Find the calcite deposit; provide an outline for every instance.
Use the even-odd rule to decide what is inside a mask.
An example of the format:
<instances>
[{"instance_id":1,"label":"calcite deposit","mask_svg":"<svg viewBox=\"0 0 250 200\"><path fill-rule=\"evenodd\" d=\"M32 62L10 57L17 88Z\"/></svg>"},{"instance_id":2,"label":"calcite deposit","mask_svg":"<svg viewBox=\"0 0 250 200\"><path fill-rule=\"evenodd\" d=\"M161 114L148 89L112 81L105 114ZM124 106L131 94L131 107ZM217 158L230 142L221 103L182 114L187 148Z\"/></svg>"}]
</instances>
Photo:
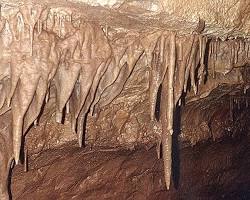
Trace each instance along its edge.
<instances>
[{"instance_id":1,"label":"calcite deposit","mask_svg":"<svg viewBox=\"0 0 250 200\"><path fill-rule=\"evenodd\" d=\"M57 146L63 141L78 140L79 147L84 147L86 142L92 146L97 142L101 145L120 146L131 148L139 144L157 144L158 155L163 154L165 185L168 190L171 183L172 163L172 140L177 120L175 116L176 110L192 101L196 101L207 96L216 88L222 84L237 85L246 92L249 87L247 77L250 60L249 20L250 4L247 0L213 1L203 1L193 0L177 1L173 0L145 1L136 0L132 1L113 0L99 1L16 1L1 1L0 24L0 88L1 92L0 105L1 132L0 167L0 199L9 199L8 188L9 172L11 168L20 163L20 158L23 156L27 170L27 150L32 146L37 150L39 146L50 148L50 143L35 139L36 129L49 125L54 132L47 132L45 128L40 130L45 138L52 138L52 146ZM242 97L233 96L230 102L230 112L233 120L235 109L235 104L247 106L249 98L243 95ZM209 124L198 122L203 132L209 135ZM195 133L186 136L192 144L196 142ZM26 141L33 141L31 145L27 146ZM57 136L61 131L65 137Z\"/></svg>"}]
</instances>

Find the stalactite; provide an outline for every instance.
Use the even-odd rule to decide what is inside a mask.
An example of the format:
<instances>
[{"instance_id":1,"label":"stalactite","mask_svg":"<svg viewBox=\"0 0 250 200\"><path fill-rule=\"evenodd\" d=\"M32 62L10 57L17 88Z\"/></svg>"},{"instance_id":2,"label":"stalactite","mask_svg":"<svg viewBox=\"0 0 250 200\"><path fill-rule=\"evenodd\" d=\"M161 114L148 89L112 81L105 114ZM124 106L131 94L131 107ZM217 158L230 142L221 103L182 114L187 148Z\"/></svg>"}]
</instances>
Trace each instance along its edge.
<instances>
[{"instance_id":1,"label":"stalactite","mask_svg":"<svg viewBox=\"0 0 250 200\"><path fill-rule=\"evenodd\" d=\"M185 92L186 88L186 73L187 67L190 57L191 50L193 45L193 40L191 37L191 41L189 37L186 37L184 41L182 41L184 50L183 52L182 61L180 62L180 66L177 66L176 78L175 93L175 104L178 102L182 95L184 89Z\"/></svg>"},{"instance_id":2,"label":"stalactite","mask_svg":"<svg viewBox=\"0 0 250 200\"><path fill-rule=\"evenodd\" d=\"M235 43L235 54L234 63L235 65L238 61L239 52L240 48L239 41L236 40Z\"/></svg>"},{"instance_id":3,"label":"stalactite","mask_svg":"<svg viewBox=\"0 0 250 200\"><path fill-rule=\"evenodd\" d=\"M66 106L66 114L69 114L70 112L70 108L69 101L67 101Z\"/></svg>"},{"instance_id":4,"label":"stalactite","mask_svg":"<svg viewBox=\"0 0 250 200\"><path fill-rule=\"evenodd\" d=\"M7 94L6 93L6 89L5 89L3 84L1 83L0 82L1 89L0 90L1 94L0 99L0 109L3 107L6 99Z\"/></svg>"},{"instance_id":5,"label":"stalactite","mask_svg":"<svg viewBox=\"0 0 250 200\"><path fill-rule=\"evenodd\" d=\"M41 14L45 8L39 5L34 6L32 5L25 5L20 7L20 12L21 12L24 19L24 21L29 27L30 39L30 43L31 49L30 56L32 56L33 52L33 44L34 32L35 26L39 19L41 15Z\"/></svg>"},{"instance_id":6,"label":"stalactite","mask_svg":"<svg viewBox=\"0 0 250 200\"><path fill-rule=\"evenodd\" d=\"M101 94L98 98L96 92L97 92L100 85L100 81L102 77L103 77L107 70L112 58L111 59L111 54L110 57L107 58L101 65L102 65L100 69L100 72L97 73L98 80L96 81L95 79L93 83L94 89L92 89L91 98L90 102L91 102L89 106L89 112L91 116L93 116L95 107L95 104L94 103L96 98L99 99L100 99Z\"/></svg>"},{"instance_id":7,"label":"stalactite","mask_svg":"<svg viewBox=\"0 0 250 200\"><path fill-rule=\"evenodd\" d=\"M28 150L26 147L24 155L24 172L28 172Z\"/></svg>"},{"instance_id":8,"label":"stalactite","mask_svg":"<svg viewBox=\"0 0 250 200\"><path fill-rule=\"evenodd\" d=\"M247 91L250 87L250 85L246 85L245 84L243 93L246 94L247 94ZM246 75L247 77L247 72ZM245 69L246 71L246 68Z\"/></svg>"},{"instance_id":9,"label":"stalactite","mask_svg":"<svg viewBox=\"0 0 250 200\"><path fill-rule=\"evenodd\" d=\"M180 39L178 41L178 38L176 42L177 54L177 65L176 69L175 84L175 94L174 98L175 100L175 105L176 105L179 100L181 96L183 89L183 81L185 73L185 67L186 61L185 63L186 57L186 51L184 51L185 47L184 42L185 44L185 39L184 41Z\"/></svg>"},{"instance_id":10,"label":"stalactite","mask_svg":"<svg viewBox=\"0 0 250 200\"><path fill-rule=\"evenodd\" d=\"M23 18L20 12L19 14L18 12L17 17L17 21L18 19L17 24L18 36L17 40L22 40L24 36L23 37L24 31L24 23Z\"/></svg>"},{"instance_id":11,"label":"stalactite","mask_svg":"<svg viewBox=\"0 0 250 200\"><path fill-rule=\"evenodd\" d=\"M199 85L201 84L204 79L205 75L206 75L205 62L205 55L207 42L207 40L208 42L207 37L202 37L200 36L199 38L201 46L200 49L201 53L200 51L200 66L198 76Z\"/></svg>"},{"instance_id":12,"label":"stalactite","mask_svg":"<svg viewBox=\"0 0 250 200\"><path fill-rule=\"evenodd\" d=\"M248 41L246 42L246 46L247 58L249 58L250 56L250 46Z\"/></svg>"},{"instance_id":13,"label":"stalactite","mask_svg":"<svg viewBox=\"0 0 250 200\"><path fill-rule=\"evenodd\" d=\"M159 145L162 141L165 178L167 189L169 189L172 169L172 143L174 110L177 104L181 105L182 99L188 92L189 80L196 95L198 88L197 81L201 84L206 74L205 57L208 38L200 34L205 29L205 22L201 19L191 35L178 35L174 32L162 31L158 30L144 33L140 36L132 36L128 34L124 38L113 38L112 33L108 34L108 26L104 32L99 24L90 22L83 23L81 18L76 24L74 17L59 11L51 12L42 6L33 5L21 6L20 11L5 19L0 15L1 20L0 24L2 49L0 55L5 64L8 63L0 76L1 81L0 115L11 109L12 121L13 146L14 158L17 164L19 161L20 151L22 140L30 126L37 123L44 103L49 101L51 84L56 86L56 121L62 123L63 111L66 105L66 114L70 114L72 130L78 134L78 141L80 148L83 144L84 123L89 110L92 115L96 105L101 108L111 103L121 92L139 60L145 55L147 63L151 68L149 88L150 98L150 119L155 122L156 97L161 84L162 86L160 120L163 130ZM231 53L230 57L232 68L241 61L241 57L249 57L249 42L244 42L240 40L235 40L230 43ZM208 45L209 51L208 61L212 65L212 76L214 77L219 64L222 46L221 41L212 39ZM234 101L238 106L239 110L244 100L230 97L230 114L232 121L234 116ZM5 84L5 78L10 82L9 88ZM244 99L247 108L248 100ZM120 39L124 42L116 43ZM4 109L8 105L8 109Z\"/></svg>"},{"instance_id":14,"label":"stalactite","mask_svg":"<svg viewBox=\"0 0 250 200\"><path fill-rule=\"evenodd\" d=\"M212 52L213 54L212 50L213 51L212 45L212 41L210 39L209 44L209 53L208 51L209 55L208 56L210 60L212 57Z\"/></svg>"},{"instance_id":15,"label":"stalactite","mask_svg":"<svg viewBox=\"0 0 250 200\"><path fill-rule=\"evenodd\" d=\"M83 143L84 125L85 118L87 113L88 112L91 105L94 99L96 90L98 86L99 81L103 74L106 69L104 69L108 66L106 66L106 62L102 62L99 66L96 73L94 78L90 89L88 95L86 99L86 101L81 109L80 113L79 113L77 125L78 141L80 147L82 147Z\"/></svg>"},{"instance_id":16,"label":"stalactite","mask_svg":"<svg viewBox=\"0 0 250 200\"><path fill-rule=\"evenodd\" d=\"M87 56L82 60L86 60L89 65L87 64L82 65L82 69L80 72L80 93L79 97L75 96L77 99L77 105L75 108L71 107L76 111L72 115L72 128L74 132L76 129L76 120L78 125L77 129L79 145L82 146L82 138L84 129L83 126L86 115L91 105L94 100L97 88L99 83L101 79L108 67L111 57L111 49L103 32L100 27L95 24L92 27L89 23L89 29L86 29L85 35L85 39L82 48L82 52L86 52L85 56ZM85 74L89 72L91 74Z\"/></svg>"},{"instance_id":17,"label":"stalactite","mask_svg":"<svg viewBox=\"0 0 250 200\"><path fill-rule=\"evenodd\" d=\"M152 61L153 52L156 46L156 41L158 41L159 37L163 34L162 31L156 31L151 33L146 35L147 36L143 35L140 39L140 42L145 52L146 59L147 61L147 65L151 67Z\"/></svg>"},{"instance_id":18,"label":"stalactite","mask_svg":"<svg viewBox=\"0 0 250 200\"><path fill-rule=\"evenodd\" d=\"M212 41L211 45L212 45L211 49L212 47L212 63L213 61L212 68L212 77L215 78L215 75L216 71L215 73L216 66L216 62L215 57L216 51L215 46L216 46L214 41Z\"/></svg>"},{"instance_id":19,"label":"stalactite","mask_svg":"<svg viewBox=\"0 0 250 200\"><path fill-rule=\"evenodd\" d=\"M217 62L218 50L218 37L216 37L214 43L213 47L214 45L214 62L216 63Z\"/></svg>"},{"instance_id":20,"label":"stalactite","mask_svg":"<svg viewBox=\"0 0 250 200\"><path fill-rule=\"evenodd\" d=\"M94 35L94 31L93 27L89 24L86 24L85 29L86 27L86 30L83 35L84 36L84 40L82 44L81 51L82 55L84 56L82 59L84 63L81 66L81 68L79 78L79 89L80 93L79 95L75 95L76 101L74 106L72 105L72 111L71 117L72 131L76 132L76 122L82 108L84 104L91 87L94 78L99 65L98 63L95 63L95 59L91 60L92 56L92 51L91 53L92 47L92 42L94 42L93 35Z\"/></svg>"},{"instance_id":21,"label":"stalactite","mask_svg":"<svg viewBox=\"0 0 250 200\"><path fill-rule=\"evenodd\" d=\"M235 65L237 62L238 57L237 59L238 53L237 43L238 42L234 41L234 46L233 44L234 52L234 56L233 60L234 60L233 64Z\"/></svg>"},{"instance_id":22,"label":"stalactite","mask_svg":"<svg viewBox=\"0 0 250 200\"><path fill-rule=\"evenodd\" d=\"M62 20L62 16L59 15L58 17L59 23L59 37L62 37L62 32L61 34L62 28L62 22L63 24Z\"/></svg>"},{"instance_id":23,"label":"stalactite","mask_svg":"<svg viewBox=\"0 0 250 200\"><path fill-rule=\"evenodd\" d=\"M120 72L119 75L113 85L112 85L106 89L101 101L100 102L100 106L103 107L111 103L121 92L127 80L131 74L137 62L141 57L143 55L144 51L140 43L140 41L134 41L129 47L126 52L126 56L129 62L126 62Z\"/></svg>"},{"instance_id":24,"label":"stalactite","mask_svg":"<svg viewBox=\"0 0 250 200\"><path fill-rule=\"evenodd\" d=\"M150 90L150 96L151 102L150 106L151 112L150 110L151 116L151 120L154 120L155 116L154 117L155 113L156 99L159 88L163 80L163 78L165 75L167 68L167 66L165 62L164 61L164 54L166 46L165 41L166 40L164 35L162 35L159 37L154 50L153 55L151 67L151 71Z\"/></svg>"},{"instance_id":25,"label":"stalactite","mask_svg":"<svg viewBox=\"0 0 250 200\"><path fill-rule=\"evenodd\" d=\"M81 71L83 67L83 60L81 56L82 48L82 44L84 36L84 34L81 29L76 29L75 32L63 40L59 41L56 47L59 50L61 61L55 80L56 80L57 96L57 103L58 101L57 108L56 120L59 124L62 120L62 112L68 100L71 95L77 80L80 75ZM68 84L63 83L66 80L68 80ZM90 79L94 76L90 74ZM87 73L91 70L86 70Z\"/></svg>"},{"instance_id":26,"label":"stalactite","mask_svg":"<svg viewBox=\"0 0 250 200\"><path fill-rule=\"evenodd\" d=\"M196 68L198 64L198 60L200 60L197 54L199 49L198 47L199 43L198 37L195 36L194 45L192 50L194 50L194 52L191 52L190 59L192 60L191 62L190 73L191 81L191 85L193 89L195 94L197 94L197 90L198 90L197 88L195 74L196 76L195 72L196 74Z\"/></svg>"},{"instance_id":27,"label":"stalactite","mask_svg":"<svg viewBox=\"0 0 250 200\"><path fill-rule=\"evenodd\" d=\"M192 48L191 46L190 54L187 65L185 73L185 79L184 88L184 92L188 91L187 90L188 85L188 81L191 74L191 85L194 89L195 92L196 90L196 84L194 78L194 67L195 63L194 63L196 58L198 43L198 37L196 35L192 35L191 39L192 43Z\"/></svg>"},{"instance_id":28,"label":"stalactite","mask_svg":"<svg viewBox=\"0 0 250 200\"><path fill-rule=\"evenodd\" d=\"M203 36L202 35L198 35L199 41L199 56L200 60L201 60L203 56L202 57L203 52L202 48L203 50Z\"/></svg>"},{"instance_id":29,"label":"stalactite","mask_svg":"<svg viewBox=\"0 0 250 200\"><path fill-rule=\"evenodd\" d=\"M19 79L21 75L22 70L21 65L17 65L19 64L15 61L17 60L11 60L11 83L10 90L7 101L7 105L10 107L11 101L17 86Z\"/></svg>"},{"instance_id":30,"label":"stalactite","mask_svg":"<svg viewBox=\"0 0 250 200\"><path fill-rule=\"evenodd\" d=\"M95 99L91 106L90 111L90 112L92 116L96 105L100 102L103 96L104 94L105 96L105 91L108 90L109 86L116 84L114 83L117 79L122 70L122 68L126 65L127 59L127 53L129 46L129 44L123 45L125 46L120 46L118 47L113 44L111 44L112 55L111 57L106 64L107 65L107 69L104 73L101 79L98 87L96 92ZM98 104L97 108L99 106Z\"/></svg>"},{"instance_id":31,"label":"stalactite","mask_svg":"<svg viewBox=\"0 0 250 200\"><path fill-rule=\"evenodd\" d=\"M45 103L48 103L50 96L49 91L47 91L45 99Z\"/></svg>"},{"instance_id":32,"label":"stalactite","mask_svg":"<svg viewBox=\"0 0 250 200\"><path fill-rule=\"evenodd\" d=\"M74 86L78 78L80 72L81 66L82 65L76 62L72 61L69 63L61 63L55 78L57 90L57 106L56 121L59 123L61 123L63 114L62 113L65 106L74 88ZM67 84L63 83L66 81L64 80L67 80ZM67 67L67 65L70 65L70 67Z\"/></svg>"},{"instance_id":33,"label":"stalactite","mask_svg":"<svg viewBox=\"0 0 250 200\"><path fill-rule=\"evenodd\" d=\"M169 189L170 185L171 174L172 168L172 143L173 127L174 105L174 75L176 63L176 33L172 32L174 33L170 33L170 37L169 42L170 40L169 51L169 66L167 70L167 75L165 78L163 89L163 95L166 96L162 99L166 99L166 109L163 110L167 112L162 112L161 115L162 124L163 128L162 137L163 157L164 165L164 171L165 181L167 189Z\"/></svg>"},{"instance_id":34,"label":"stalactite","mask_svg":"<svg viewBox=\"0 0 250 200\"><path fill-rule=\"evenodd\" d=\"M232 69L234 67L234 63L235 53L234 42L231 42L230 46L231 50L231 57L230 55L231 59L230 57L231 61L231 63L232 67L231 65Z\"/></svg>"},{"instance_id":35,"label":"stalactite","mask_svg":"<svg viewBox=\"0 0 250 200\"><path fill-rule=\"evenodd\" d=\"M34 67L37 65L31 60L23 62L19 66L23 72L20 76L19 83L17 86L16 90L17 90L13 96L12 105L11 104L12 108L13 116L12 114L13 120L13 141L14 155L16 163L17 164L18 164L23 133L22 134L24 116L27 111L37 87L40 77L40 75Z\"/></svg>"},{"instance_id":36,"label":"stalactite","mask_svg":"<svg viewBox=\"0 0 250 200\"><path fill-rule=\"evenodd\" d=\"M179 59L177 60L182 61L183 61L184 57L183 55L184 55L183 51L184 47L183 48L184 44L181 42L178 43L179 47L179 51L177 53Z\"/></svg>"},{"instance_id":37,"label":"stalactite","mask_svg":"<svg viewBox=\"0 0 250 200\"><path fill-rule=\"evenodd\" d=\"M90 111L91 115L93 115L94 110L96 106L99 102L100 101L103 94L108 87L114 83L118 76L120 72L122 67L124 64L121 65L119 61L116 66L115 58L113 56L107 64L108 65L104 75L102 77L100 81L99 87L97 89L94 102L92 103Z\"/></svg>"},{"instance_id":38,"label":"stalactite","mask_svg":"<svg viewBox=\"0 0 250 200\"><path fill-rule=\"evenodd\" d=\"M239 46L240 50L240 52L244 52L244 58L245 56L245 42L242 38L239 42L240 42Z\"/></svg>"},{"instance_id":39,"label":"stalactite","mask_svg":"<svg viewBox=\"0 0 250 200\"><path fill-rule=\"evenodd\" d=\"M40 54L41 52L39 48L36 51L37 58L29 58L27 57L25 61L23 61L22 52L18 49L14 49L13 54L17 56L11 60L11 83L10 94L7 102L9 106L11 102L11 104L13 115L13 147L14 155L16 163L18 164L21 145L23 134L23 130L27 129L27 121L29 125L35 121L40 111L47 89L48 83L43 81L48 79L49 73L46 72L46 70L50 70L48 65L41 63L39 59L41 59ZM32 100L36 93L36 89L38 91L37 95L36 104L33 105ZM28 18L27 15L29 13L22 12L26 23ZM28 78L31 78L30 85L26 83ZM33 30L32 41L32 48L33 46L34 34ZM22 42L24 38L22 36L18 38ZM18 29L17 32L21 32L24 30ZM42 87L40 87L40 83L44 83ZM19 41L15 41L17 45ZM16 29L12 29L12 34L14 30ZM44 73L45 71L47 74L46 76ZM20 22L20 15L19 17L18 17ZM35 108L35 113L30 110L34 111ZM19 27L23 28L22 26ZM22 44L25 45L26 43Z\"/></svg>"},{"instance_id":40,"label":"stalactite","mask_svg":"<svg viewBox=\"0 0 250 200\"><path fill-rule=\"evenodd\" d=\"M54 44L54 37L51 37L51 35L44 32L43 31L40 35L38 32L35 32L34 45L34 53L38 59L37 64L40 68L40 77L33 99L25 116L23 132L25 133L29 127L32 123L33 121L34 123L38 120L37 117L39 116L43 103L46 98L46 95L48 95L48 88L52 79L54 76L55 71L57 67L56 63L53 63L57 61L52 57L49 55L53 52ZM44 49L42 50L44 51L40 51L40 48Z\"/></svg>"}]
</instances>

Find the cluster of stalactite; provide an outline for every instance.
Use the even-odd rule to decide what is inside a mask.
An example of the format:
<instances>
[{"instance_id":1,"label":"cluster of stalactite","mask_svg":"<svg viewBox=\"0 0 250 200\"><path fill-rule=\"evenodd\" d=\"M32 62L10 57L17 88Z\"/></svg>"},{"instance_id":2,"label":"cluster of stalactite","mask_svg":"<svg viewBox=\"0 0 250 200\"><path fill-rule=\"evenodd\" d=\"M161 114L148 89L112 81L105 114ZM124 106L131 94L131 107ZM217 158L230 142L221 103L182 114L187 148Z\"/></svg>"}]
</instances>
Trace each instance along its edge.
<instances>
[{"instance_id":1,"label":"cluster of stalactite","mask_svg":"<svg viewBox=\"0 0 250 200\"><path fill-rule=\"evenodd\" d=\"M235 115L239 114L244 109L250 108L249 107L249 105L250 97L244 96L230 96L230 117L233 122L235 118Z\"/></svg>"},{"instance_id":2,"label":"cluster of stalactite","mask_svg":"<svg viewBox=\"0 0 250 200\"><path fill-rule=\"evenodd\" d=\"M1 182L7 184L1 184L0 195L1 199L8 199L7 185L8 175L13 158L18 165L24 135L32 124L37 125L44 105L50 98L51 87L55 87L56 91L56 109L55 119L58 123L62 123L65 112L71 116L72 131L77 133L79 140L79 146L82 146L82 141L84 129L84 120L89 110L93 113L95 108L104 106L110 103L121 91L126 81L130 75L136 63L144 51L139 40L129 40L122 46L116 46L114 42L108 40L107 35L99 24L87 22L72 19L71 14L64 11L50 11L44 6L31 4L22 6L17 10L10 12L8 17L1 16L0 26L1 32L0 36L1 76L1 92L0 107L1 115L6 115L10 113L12 119L10 121L10 128L8 135L12 137L11 143L5 145L12 147L1 150L8 152L7 158L1 166ZM5 152L2 152L3 158ZM5 133L0 136L4 137Z\"/></svg>"},{"instance_id":3,"label":"cluster of stalactite","mask_svg":"<svg viewBox=\"0 0 250 200\"><path fill-rule=\"evenodd\" d=\"M209 55L208 64L211 71L212 76L215 77L216 72L220 72L224 74L226 74L230 72L233 68L239 68L250 64L250 41L247 39L242 38L222 40L218 38L213 38L209 43Z\"/></svg>"},{"instance_id":4,"label":"cluster of stalactite","mask_svg":"<svg viewBox=\"0 0 250 200\"><path fill-rule=\"evenodd\" d=\"M202 83L206 74L205 59L205 54L208 38L198 33L202 30L196 29L194 33L188 36L179 36L174 32L165 32L160 35L153 51L152 58L152 67L150 83L151 120L155 121L155 111L157 95L161 86L160 121L162 128L162 134L160 140L162 146L165 180L167 188L170 188L171 171L172 159L171 161L172 153L172 141L174 117L174 112L177 105L181 105L181 101L187 90L190 84L195 93L197 93L199 83ZM200 22L198 27L202 27Z\"/></svg>"},{"instance_id":5,"label":"cluster of stalactite","mask_svg":"<svg viewBox=\"0 0 250 200\"><path fill-rule=\"evenodd\" d=\"M204 22L199 20L199 24L192 34L188 36L179 36L174 32L163 32L158 38L152 54L150 88L150 102L151 120L156 121L155 113L157 96L161 85L160 116L160 123L162 127L162 134L159 139L158 147L158 158L160 154L160 144L162 144L162 150L163 154L165 181L168 189L170 185L171 174L172 140L175 107L182 105L183 98L187 95L188 90L192 89L195 95L197 94L199 85L206 83L207 76L215 78L216 73L226 74L230 72L235 68L240 68L250 64L250 42L245 39L228 39L223 41L217 38L209 38L200 34L204 27ZM247 108L249 98L245 97L239 97L232 100L230 100L230 110L233 119L234 102L236 102L239 111L243 100Z\"/></svg>"},{"instance_id":6,"label":"cluster of stalactite","mask_svg":"<svg viewBox=\"0 0 250 200\"><path fill-rule=\"evenodd\" d=\"M7 17L1 16L0 25L0 52L0 88L1 92L0 103L0 115L11 113L11 128L10 132L13 144L8 163L14 158L16 165L19 161L21 148L24 135L32 124L37 125L44 105L49 99L52 86L56 88L56 109L55 120L61 124L66 113L70 116L72 129L78 136L79 146L83 146L84 121L89 111L92 115L98 109L111 103L121 92L126 82L133 70L137 62L144 54L147 59L148 65L151 65L150 88L150 102L151 120L155 121L155 111L157 95L160 86L162 86L161 99L160 121L163 131L160 140L162 144L166 185L169 189L171 173L171 155L174 111L176 106L181 104L182 98L190 87L197 93L198 85L203 83L208 70L205 66L205 56L208 44L208 38L200 34L204 28L204 22L200 21L196 30L190 35L179 35L173 31L162 31L148 32L132 38L129 35L123 44L117 44L115 39L108 38L108 30L103 30L99 24L92 22L84 22L80 19L74 19L71 12L56 10L50 10L43 6L30 4L21 6ZM223 48L223 43L214 43L213 39L209 44L210 50L209 56L213 58L214 65L216 65L216 59L223 57L218 49ZM243 46L241 42L234 41L231 50L232 63L237 64L236 59L242 62L241 54ZM8 181L4 175L9 172L10 164L6 165L4 172L0 172L2 180ZM7 188L1 188L1 199L8 199ZM250 47L244 44L244 50ZM248 57L248 50L243 54Z\"/></svg>"}]
</instances>

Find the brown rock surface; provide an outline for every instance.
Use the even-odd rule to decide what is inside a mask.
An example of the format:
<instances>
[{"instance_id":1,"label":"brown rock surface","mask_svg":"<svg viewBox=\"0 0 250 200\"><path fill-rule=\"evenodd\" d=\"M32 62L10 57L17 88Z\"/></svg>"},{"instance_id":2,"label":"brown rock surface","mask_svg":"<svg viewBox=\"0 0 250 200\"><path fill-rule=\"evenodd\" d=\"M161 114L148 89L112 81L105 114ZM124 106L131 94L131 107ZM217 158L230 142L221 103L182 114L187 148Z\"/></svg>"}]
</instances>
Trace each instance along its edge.
<instances>
[{"instance_id":1,"label":"brown rock surface","mask_svg":"<svg viewBox=\"0 0 250 200\"><path fill-rule=\"evenodd\" d=\"M91 150L89 148L83 149L68 145L59 149L45 151L37 157L30 158L30 166L29 172L24 173L21 166L16 167L13 173L12 186L13 200L26 200L35 199L44 200L55 199L60 200L77 199L112 199L116 200L121 199L148 199L152 200L169 199L186 199L190 200L197 199L237 199L241 200L250 198L249 184L250 186L250 175L249 173L250 161L249 137L245 136L236 140L227 139L222 142L201 144L194 147L187 147L180 150L180 154L175 167L175 182L178 186L178 190L172 185L169 192L166 191L164 185L162 161L157 159L156 153L153 147L148 151L140 148L132 151L128 150L115 149L95 148Z\"/></svg>"},{"instance_id":2,"label":"brown rock surface","mask_svg":"<svg viewBox=\"0 0 250 200\"><path fill-rule=\"evenodd\" d=\"M29 171L24 174L22 166L17 166L13 172L12 187L13 199L39 199L43 200L52 199L143 199L230 199L248 199L250 194L249 188L250 184L250 176L249 172L250 162L249 129L249 110L242 109L238 110L236 103L233 122L230 117L229 104L230 97L226 95L215 101L213 95L221 94L227 88L220 87L208 97L202 100L188 104L182 112L182 131L180 136L175 135L173 141L173 179L170 191L166 191L164 185L162 160L157 159L155 148L140 145L131 150L119 148L96 146L90 149L90 145L83 149L77 147L76 142L67 143L59 147L42 151L39 155L35 154L29 156ZM124 111L119 111L119 116L123 116Z\"/></svg>"}]
</instances>

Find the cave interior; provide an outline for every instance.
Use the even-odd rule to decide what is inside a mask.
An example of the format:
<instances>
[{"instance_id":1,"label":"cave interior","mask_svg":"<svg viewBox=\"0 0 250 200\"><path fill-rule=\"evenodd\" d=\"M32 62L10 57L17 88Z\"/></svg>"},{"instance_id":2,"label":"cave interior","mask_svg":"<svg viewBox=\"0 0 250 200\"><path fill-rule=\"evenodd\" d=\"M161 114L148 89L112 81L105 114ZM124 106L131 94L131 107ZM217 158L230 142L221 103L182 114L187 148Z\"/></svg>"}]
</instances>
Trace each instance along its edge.
<instances>
[{"instance_id":1,"label":"cave interior","mask_svg":"<svg viewBox=\"0 0 250 200\"><path fill-rule=\"evenodd\" d=\"M250 0L202 0L43 0L0 0L0 178L0 200L61 200L106 199L123 200L208 199L250 200L250 111L250 30Z\"/></svg>"}]
</instances>

